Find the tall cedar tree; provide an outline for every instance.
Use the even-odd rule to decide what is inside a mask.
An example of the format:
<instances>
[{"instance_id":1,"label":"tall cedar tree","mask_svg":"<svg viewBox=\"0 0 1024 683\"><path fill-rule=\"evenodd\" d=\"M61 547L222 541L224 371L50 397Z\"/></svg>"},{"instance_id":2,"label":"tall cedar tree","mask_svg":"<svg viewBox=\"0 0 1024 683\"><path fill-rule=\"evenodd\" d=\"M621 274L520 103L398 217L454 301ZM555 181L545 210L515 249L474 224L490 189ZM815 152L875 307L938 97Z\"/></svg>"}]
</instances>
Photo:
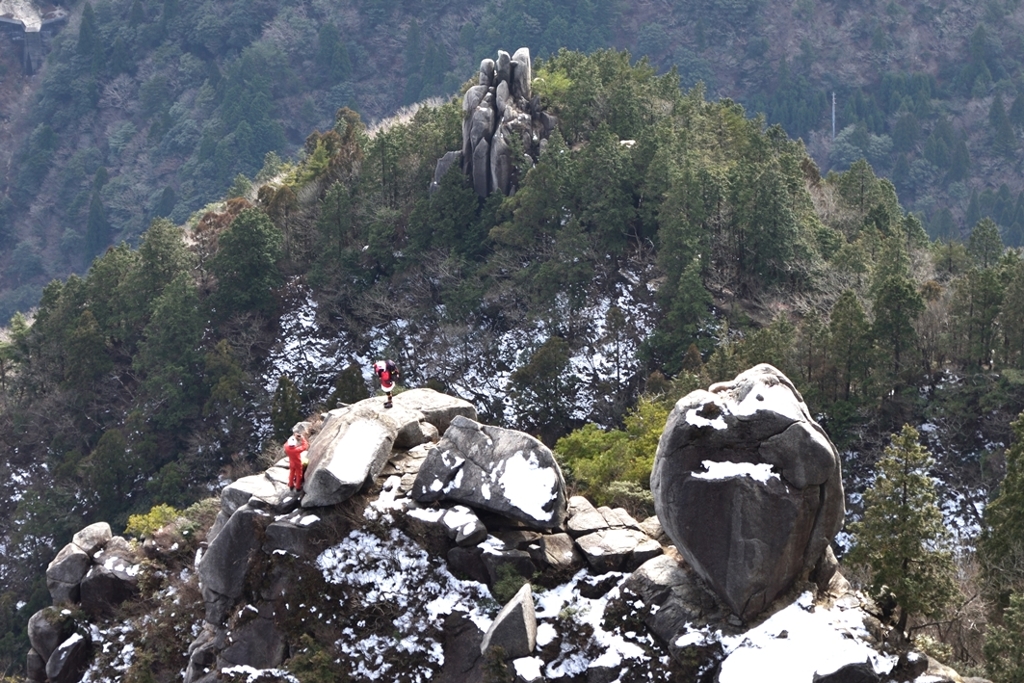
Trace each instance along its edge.
<instances>
[{"instance_id":1,"label":"tall cedar tree","mask_svg":"<svg viewBox=\"0 0 1024 683\"><path fill-rule=\"evenodd\" d=\"M851 563L870 566L872 577L871 587L876 594L891 592L899 609L897 626L905 634L910 615L934 616L942 613L952 601L956 593L952 555L946 548L949 535L937 506L934 483L927 472L934 462L927 450L918 443L918 431L905 424L901 432L892 436L892 442L877 465L875 483L864 494L866 508L862 522L854 523L855 546L850 555Z\"/></svg>"},{"instance_id":2,"label":"tall cedar tree","mask_svg":"<svg viewBox=\"0 0 1024 683\"><path fill-rule=\"evenodd\" d=\"M986 508L984 513L982 534L978 544L978 550L986 585L991 594L1004 603L1010 591L1024 595L1024 412L1011 424L1014 437L1012 446L1006 452L1006 474L1000 485L998 496Z\"/></svg>"}]
</instances>

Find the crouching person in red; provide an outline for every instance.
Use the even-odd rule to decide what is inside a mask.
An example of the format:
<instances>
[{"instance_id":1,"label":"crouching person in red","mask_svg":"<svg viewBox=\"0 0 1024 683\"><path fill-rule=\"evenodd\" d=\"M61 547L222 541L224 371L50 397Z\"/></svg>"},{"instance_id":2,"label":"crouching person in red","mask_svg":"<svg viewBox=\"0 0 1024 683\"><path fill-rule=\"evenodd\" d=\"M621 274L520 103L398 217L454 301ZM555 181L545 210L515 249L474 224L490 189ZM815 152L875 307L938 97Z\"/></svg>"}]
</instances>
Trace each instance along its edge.
<instances>
[{"instance_id":1,"label":"crouching person in red","mask_svg":"<svg viewBox=\"0 0 1024 683\"><path fill-rule=\"evenodd\" d=\"M307 439L302 435L298 433L294 433L286 442L284 447L284 451L289 460L289 489L299 491L302 487L304 471L302 460L303 454L308 450L309 446Z\"/></svg>"}]
</instances>

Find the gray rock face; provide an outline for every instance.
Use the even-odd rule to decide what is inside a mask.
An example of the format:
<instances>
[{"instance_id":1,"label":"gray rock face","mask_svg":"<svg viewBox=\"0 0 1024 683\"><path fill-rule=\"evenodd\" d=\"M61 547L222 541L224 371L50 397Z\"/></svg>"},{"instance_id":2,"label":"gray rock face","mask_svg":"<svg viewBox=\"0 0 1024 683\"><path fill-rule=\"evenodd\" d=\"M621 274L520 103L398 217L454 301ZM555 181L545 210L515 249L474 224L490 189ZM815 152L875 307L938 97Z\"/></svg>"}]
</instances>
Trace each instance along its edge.
<instances>
[{"instance_id":1,"label":"gray rock face","mask_svg":"<svg viewBox=\"0 0 1024 683\"><path fill-rule=\"evenodd\" d=\"M503 50L498 51L497 60L486 59L481 62L478 84L470 88L463 97L462 168L477 195L485 198L491 191L499 191L507 195L515 191L519 179L537 160L557 121L554 117L540 110L540 100L532 95L532 67L529 49L522 46L511 56ZM447 154L437 162L431 189L435 189L444 173L453 165ZM523 154L512 157L512 140L522 140Z\"/></svg>"},{"instance_id":2,"label":"gray rock face","mask_svg":"<svg viewBox=\"0 0 1024 683\"><path fill-rule=\"evenodd\" d=\"M95 563L81 583L81 603L84 610L91 615L110 615L114 607L138 594L138 561L122 537L115 537L103 550L97 553Z\"/></svg>"},{"instance_id":3,"label":"gray rock face","mask_svg":"<svg viewBox=\"0 0 1024 683\"><path fill-rule=\"evenodd\" d=\"M49 564L46 571L47 586L54 604L72 603L79 601L79 585L91 566L91 556L75 543L68 543Z\"/></svg>"},{"instance_id":4,"label":"gray rock face","mask_svg":"<svg viewBox=\"0 0 1024 683\"><path fill-rule=\"evenodd\" d=\"M687 657L686 648L680 648L675 644L679 635L688 631L695 625L702 625L711 621L720 622L724 616L724 609L696 573L680 564L677 558L667 554L653 558L642 565L621 586L621 599L629 603L639 600L643 603L643 620L651 632L670 647L670 651L677 660L684 663Z\"/></svg>"},{"instance_id":5,"label":"gray rock face","mask_svg":"<svg viewBox=\"0 0 1024 683\"><path fill-rule=\"evenodd\" d=\"M378 475L389 457L397 434L397 426L379 419L374 408L361 402L343 413L329 418L310 444L309 455L310 461L303 486L305 494L301 502L303 508L333 505L346 500L359 491L367 482Z\"/></svg>"},{"instance_id":6,"label":"gray rock face","mask_svg":"<svg viewBox=\"0 0 1024 683\"><path fill-rule=\"evenodd\" d=\"M463 151L449 151L439 158L436 164L434 175L429 191L432 194L438 190L442 179L449 171L453 167L463 159Z\"/></svg>"},{"instance_id":7,"label":"gray rock face","mask_svg":"<svg viewBox=\"0 0 1024 683\"><path fill-rule=\"evenodd\" d=\"M759 365L739 375L733 382L712 385L709 391L695 391L680 400L671 412L657 450L651 482L657 513L665 532L693 568L740 617L747 620L760 612L801 575L807 576L841 526L845 510L839 458L828 437L812 419L798 391L781 372L769 365Z\"/></svg>"},{"instance_id":8,"label":"gray rock face","mask_svg":"<svg viewBox=\"0 0 1024 683\"><path fill-rule=\"evenodd\" d=\"M61 609L49 607L35 613L29 620L27 630L31 647L41 658L44 663L61 643L71 636L74 630L74 623L70 616L63 614Z\"/></svg>"},{"instance_id":9,"label":"gray rock face","mask_svg":"<svg viewBox=\"0 0 1024 683\"><path fill-rule=\"evenodd\" d=\"M105 522L97 522L82 529L73 536L72 543L81 548L86 554L90 556L109 542L112 537L111 527Z\"/></svg>"},{"instance_id":10,"label":"gray rock face","mask_svg":"<svg viewBox=\"0 0 1024 683\"><path fill-rule=\"evenodd\" d=\"M229 515L239 508L250 503L253 498L257 498L271 508L278 506L283 496L289 493L287 481L288 475L287 460L282 460L264 472L241 478L233 482L223 489L221 493L221 507Z\"/></svg>"},{"instance_id":11,"label":"gray rock face","mask_svg":"<svg viewBox=\"0 0 1024 683\"><path fill-rule=\"evenodd\" d=\"M215 624L223 622L230 607L242 593L245 575L248 571L251 554L258 548L262 515L257 511L245 506L235 512L221 531L211 543L199 562L199 576L206 608L206 621Z\"/></svg>"},{"instance_id":12,"label":"gray rock face","mask_svg":"<svg viewBox=\"0 0 1024 683\"><path fill-rule=\"evenodd\" d=\"M46 669L46 676L50 683L76 683L81 680L84 670L88 663L91 652L91 641L80 633L74 633L66 640L60 644L47 660Z\"/></svg>"},{"instance_id":13,"label":"gray rock face","mask_svg":"<svg viewBox=\"0 0 1024 683\"><path fill-rule=\"evenodd\" d=\"M321 518L308 512L296 511L271 523L265 530L265 540L262 547L265 553L271 554L277 551L284 551L300 557L305 555L312 550L311 538L323 524Z\"/></svg>"},{"instance_id":14,"label":"gray rock face","mask_svg":"<svg viewBox=\"0 0 1024 683\"><path fill-rule=\"evenodd\" d=\"M217 659L217 668L222 669L237 666L245 666L257 669L269 669L277 667L284 661L287 651L287 645L283 635L274 624L272 610L264 609L258 617L247 622L232 632L230 645L222 651Z\"/></svg>"},{"instance_id":15,"label":"gray rock face","mask_svg":"<svg viewBox=\"0 0 1024 683\"><path fill-rule=\"evenodd\" d=\"M662 549L659 543L647 537L644 533L630 529L606 529L578 538L576 542L594 572L598 574L614 571L633 571L650 559L662 553Z\"/></svg>"},{"instance_id":16,"label":"gray rock face","mask_svg":"<svg viewBox=\"0 0 1024 683\"><path fill-rule=\"evenodd\" d=\"M561 528L566 514L566 496L563 476L551 452L541 442L522 432L482 425L460 415L454 419L444 436L423 462L412 489L412 499L424 504L443 500L457 502L479 510L484 510L525 523L532 528L541 529Z\"/></svg>"},{"instance_id":17,"label":"gray rock face","mask_svg":"<svg viewBox=\"0 0 1024 683\"><path fill-rule=\"evenodd\" d=\"M443 435L456 416L462 416L473 420L477 420L477 411L471 403L462 399L444 394L429 388L415 388L403 392L394 396L393 400L395 407L413 411L419 415L418 419L426 422L435 427L439 435Z\"/></svg>"},{"instance_id":18,"label":"gray rock face","mask_svg":"<svg viewBox=\"0 0 1024 683\"><path fill-rule=\"evenodd\" d=\"M511 88L513 96L520 99L529 100L532 98L532 68L529 48L525 47L521 47L511 56L512 68Z\"/></svg>"},{"instance_id":19,"label":"gray rock face","mask_svg":"<svg viewBox=\"0 0 1024 683\"><path fill-rule=\"evenodd\" d=\"M530 585L525 584L510 601L503 607L484 636L480 647L481 654L485 656L491 648L501 647L507 659L512 659L528 656L534 649L536 645L537 627L534 602Z\"/></svg>"}]
</instances>

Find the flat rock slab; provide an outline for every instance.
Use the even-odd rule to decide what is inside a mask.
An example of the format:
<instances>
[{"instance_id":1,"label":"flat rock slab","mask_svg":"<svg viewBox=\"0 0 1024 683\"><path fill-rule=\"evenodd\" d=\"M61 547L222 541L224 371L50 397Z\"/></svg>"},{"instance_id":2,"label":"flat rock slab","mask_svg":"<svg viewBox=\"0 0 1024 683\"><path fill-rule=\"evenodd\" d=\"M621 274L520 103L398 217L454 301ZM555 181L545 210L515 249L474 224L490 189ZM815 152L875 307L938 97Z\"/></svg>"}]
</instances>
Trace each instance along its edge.
<instances>
[{"instance_id":1,"label":"flat rock slab","mask_svg":"<svg viewBox=\"0 0 1024 683\"><path fill-rule=\"evenodd\" d=\"M431 451L421 466L412 491L412 498L423 505L437 501L452 501L518 521L537 529L561 528L566 514L566 499L564 479L551 451L536 439L522 432L483 425L461 416L456 416L441 440Z\"/></svg>"},{"instance_id":2,"label":"flat rock slab","mask_svg":"<svg viewBox=\"0 0 1024 683\"><path fill-rule=\"evenodd\" d=\"M647 561L663 552L661 545L641 532L630 529L604 529L579 538L575 541L594 572L599 574L611 571L633 571Z\"/></svg>"}]
</instances>

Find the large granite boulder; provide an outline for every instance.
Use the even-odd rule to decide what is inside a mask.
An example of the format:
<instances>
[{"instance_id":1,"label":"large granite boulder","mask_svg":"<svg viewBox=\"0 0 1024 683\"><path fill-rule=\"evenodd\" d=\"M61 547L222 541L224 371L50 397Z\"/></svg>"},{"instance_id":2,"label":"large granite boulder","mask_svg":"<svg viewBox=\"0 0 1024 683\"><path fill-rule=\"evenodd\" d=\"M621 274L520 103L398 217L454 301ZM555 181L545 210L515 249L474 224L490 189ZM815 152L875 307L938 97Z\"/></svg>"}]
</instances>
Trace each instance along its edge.
<instances>
[{"instance_id":1,"label":"large granite boulder","mask_svg":"<svg viewBox=\"0 0 1024 683\"><path fill-rule=\"evenodd\" d=\"M480 424L466 417L456 416L441 441L432 449L422 464L412 489L412 499L424 504L442 500L456 502L521 522L532 528L541 529L561 528L566 515L566 497L564 479L551 451L538 440L524 433Z\"/></svg>"},{"instance_id":2,"label":"large granite boulder","mask_svg":"<svg viewBox=\"0 0 1024 683\"><path fill-rule=\"evenodd\" d=\"M78 683L91 657L92 644L90 639L81 633L75 632L66 640L60 644L47 660L46 667L46 676L49 683Z\"/></svg>"},{"instance_id":3,"label":"large granite boulder","mask_svg":"<svg viewBox=\"0 0 1024 683\"><path fill-rule=\"evenodd\" d=\"M690 393L678 401L669 416L656 453L651 482L657 513L665 532L693 568L742 619L757 615L801 576L808 575L842 525L845 510L839 456L828 437L810 415L801 396L789 379L771 365L761 364L739 375L735 380Z\"/></svg>"},{"instance_id":4,"label":"large granite boulder","mask_svg":"<svg viewBox=\"0 0 1024 683\"><path fill-rule=\"evenodd\" d=\"M452 421L457 416L462 416L473 420L477 420L477 412L473 404L463 399L447 395L429 388L414 388L396 394L393 399L394 409L402 409L413 412L417 419L426 422L435 427L439 435L443 435Z\"/></svg>"},{"instance_id":5,"label":"large granite boulder","mask_svg":"<svg viewBox=\"0 0 1024 683\"><path fill-rule=\"evenodd\" d=\"M69 611L54 607L48 607L37 612L30 617L27 628L28 636L32 651L36 652L44 663L50 657L57 647L75 632L75 623Z\"/></svg>"},{"instance_id":6,"label":"large granite boulder","mask_svg":"<svg viewBox=\"0 0 1024 683\"><path fill-rule=\"evenodd\" d=\"M46 570L46 582L53 604L77 603L80 595L80 583L87 573L92 563L90 555L81 548L73 543L68 543L49 564Z\"/></svg>"},{"instance_id":7,"label":"large granite boulder","mask_svg":"<svg viewBox=\"0 0 1024 683\"><path fill-rule=\"evenodd\" d=\"M348 499L379 474L390 455L398 430L394 422L380 419L376 405L369 401L364 401L349 408L333 411L311 443L309 453L310 461L303 486L304 494L300 505L305 508L335 505Z\"/></svg>"},{"instance_id":8,"label":"large granite boulder","mask_svg":"<svg viewBox=\"0 0 1024 683\"><path fill-rule=\"evenodd\" d=\"M260 511L244 506L233 514L202 556L198 570L206 611L205 620L213 624L222 624L226 618L228 611L242 594L245 576L249 568L251 558L260 546L264 516Z\"/></svg>"},{"instance_id":9,"label":"large granite boulder","mask_svg":"<svg viewBox=\"0 0 1024 683\"><path fill-rule=\"evenodd\" d=\"M123 537L118 536L110 540L95 556L95 562L81 582L81 606L89 614L95 616L104 616L112 614L116 606L138 594L138 577L140 569L139 559Z\"/></svg>"}]
</instances>

